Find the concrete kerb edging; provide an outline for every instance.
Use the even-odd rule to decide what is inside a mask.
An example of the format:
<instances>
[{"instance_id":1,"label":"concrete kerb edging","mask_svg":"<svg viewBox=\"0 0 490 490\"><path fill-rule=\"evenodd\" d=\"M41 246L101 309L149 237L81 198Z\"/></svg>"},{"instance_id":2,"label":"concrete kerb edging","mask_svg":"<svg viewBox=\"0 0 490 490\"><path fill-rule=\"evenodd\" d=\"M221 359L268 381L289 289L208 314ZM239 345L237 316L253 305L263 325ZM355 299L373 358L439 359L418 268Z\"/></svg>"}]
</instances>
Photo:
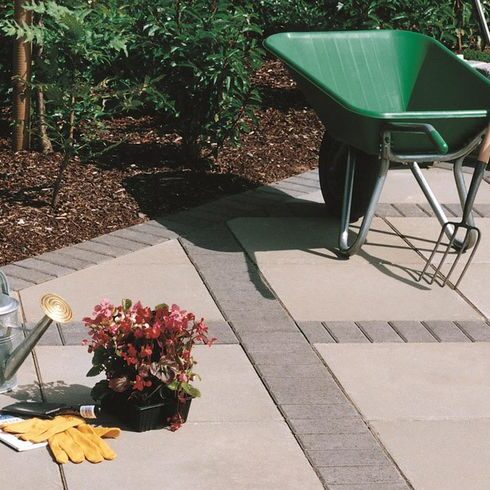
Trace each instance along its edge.
<instances>
[{"instance_id":1,"label":"concrete kerb edging","mask_svg":"<svg viewBox=\"0 0 490 490\"><path fill-rule=\"evenodd\" d=\"M96 238L15 262L1 267L10 279L12 289L18 291L101 263L168 240L177 238L191 230L202 229L225 222L233 217L254 216L271 216L286 215L289 210L287 201L319 190L318 170L312 170L257 189L221 198L185 211L181 211L158 219L135 225L96 237ZM406 203L394 204L380 203L376 215L380 217L434 217L433 213L429 206L424 204ZM443 205L450 217L460 216L461 210L459 203L448 203ZM475 205L475 212L482 217L490 217L490 205ZM441 163L434 165L441 168L449 168L446 164Z\"/></svg>"}]
</instances>

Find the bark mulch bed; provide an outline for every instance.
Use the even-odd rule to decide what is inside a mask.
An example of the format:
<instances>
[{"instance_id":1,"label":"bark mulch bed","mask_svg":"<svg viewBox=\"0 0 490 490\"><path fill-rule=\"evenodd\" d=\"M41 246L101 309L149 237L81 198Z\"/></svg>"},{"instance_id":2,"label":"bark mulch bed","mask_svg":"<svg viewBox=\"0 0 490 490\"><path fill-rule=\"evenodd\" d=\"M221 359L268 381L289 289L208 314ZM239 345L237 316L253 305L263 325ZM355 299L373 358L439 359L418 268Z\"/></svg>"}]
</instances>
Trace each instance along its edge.
<instances>
[{"instance_id":1,"label":"bark mulch bed","mask_svg":"<svg viewBox=\"0 0 490 490\"><path fill-rule=\"evenodd\" d=\"M55 213L49 205L52 187L59 163L59 155L45 155L35 152L12 153L7 131L0 138L0 266L5 264L85 240L179 210L191 208L224 195L236 193L315 168L323 128L315 114L308 106L282 66L277 61L268 61L255 76L255 82L262 92L263 104L257 114L258 122L249 134L243 135L241 145L237 147L225 146L214 168L195 169L181 161L179 153L179 140L176 135L163 134L156 121L149 117L115 119L109 124L107 137L111 140L120 139L124 141L110 158L89 163L73 162L66 172L60 198L60 205Z\"/></svg>"}]
</instances>

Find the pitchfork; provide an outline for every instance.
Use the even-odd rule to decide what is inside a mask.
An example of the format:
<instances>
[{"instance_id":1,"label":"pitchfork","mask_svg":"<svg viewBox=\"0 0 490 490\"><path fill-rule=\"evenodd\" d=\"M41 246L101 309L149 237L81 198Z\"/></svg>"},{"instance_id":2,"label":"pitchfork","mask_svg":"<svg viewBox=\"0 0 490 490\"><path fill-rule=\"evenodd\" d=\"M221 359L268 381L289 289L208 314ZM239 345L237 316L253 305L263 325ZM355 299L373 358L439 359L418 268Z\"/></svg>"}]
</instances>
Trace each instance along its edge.
<instances>
[{"instance_id":1,"label":"pitchfork","mask_svg":"<svg viewBox=\"0 0 490 490\"><path fill-rule=\"evenodd\" d=\"M429 278L428 283L432 284L437 276L442 277L441 287L444 287L450 279L463 254L470 248L473 240L472 236L476 235L476 239L471 253L462 272L453 287L457 288L468 269L474 257L481 240L481 232L479 228L471 224L471 215L475 199L482 180L484 176L485 170L490 158L490 125L489 125L479 151L478 160L475 165L474 172L464 204L462 218L460 222L446 222L443 226L435 246L420 275L418 280L421 280L425 275L429 267L433 264L433 260L441 245L445 234L449 237L449 242L437 267L432 275L428 274ZM452 247L457 249L457 254L451 267L445 278L441 272L441 269ZM464 229L464 238L461 243L456 242L457 235Z\"/></svg>"}]
</instances>

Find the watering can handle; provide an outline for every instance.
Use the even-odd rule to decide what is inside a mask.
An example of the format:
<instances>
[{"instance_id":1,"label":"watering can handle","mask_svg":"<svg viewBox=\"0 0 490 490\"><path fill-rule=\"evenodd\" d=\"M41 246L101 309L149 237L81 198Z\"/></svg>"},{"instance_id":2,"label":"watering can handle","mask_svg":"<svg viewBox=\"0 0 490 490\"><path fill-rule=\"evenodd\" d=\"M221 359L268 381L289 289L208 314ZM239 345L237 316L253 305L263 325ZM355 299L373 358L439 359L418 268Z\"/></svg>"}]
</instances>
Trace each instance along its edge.
<instances>
[{"instance_id":1,"label":"watering can handle","mask_svg":"<svg viewBox=\"0 0 490 490\"><path fill-rule=\"evenodd\" d=\"M8 281L6 276L0 269L0 286L2 293L6 295L10 295L10 289Z\"/></svg>"}]
</instances>

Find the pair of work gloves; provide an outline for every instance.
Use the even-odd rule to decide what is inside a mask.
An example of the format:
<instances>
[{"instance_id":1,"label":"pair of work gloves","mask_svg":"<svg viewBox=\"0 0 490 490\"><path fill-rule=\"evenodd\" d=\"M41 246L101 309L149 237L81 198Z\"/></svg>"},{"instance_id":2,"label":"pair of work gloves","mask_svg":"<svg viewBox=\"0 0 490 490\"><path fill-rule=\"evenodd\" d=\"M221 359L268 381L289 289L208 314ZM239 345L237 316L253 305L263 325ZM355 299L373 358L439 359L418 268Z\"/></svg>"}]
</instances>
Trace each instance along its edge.
<instances>
[{"instance_id":1,"label":"pair of work gloves","mask_svg":"<svg viewBox=\"0 0 490 490\"><path fill-rule=\"evenodd\" d=\"M0 427L5 432L13 434L23 440L38 443L47 441L54 458L58 463L63 464L69 461L80 463L86 460L92 463L97 463L107 460L112 460L116 458L116 454L102 438L117 438L121 432L119 428L98 427L87 424L83 418L69 415L61 415L51 419L44 419L34 418L19 422L4 425Z\"/></svg>"}]
</instances>

